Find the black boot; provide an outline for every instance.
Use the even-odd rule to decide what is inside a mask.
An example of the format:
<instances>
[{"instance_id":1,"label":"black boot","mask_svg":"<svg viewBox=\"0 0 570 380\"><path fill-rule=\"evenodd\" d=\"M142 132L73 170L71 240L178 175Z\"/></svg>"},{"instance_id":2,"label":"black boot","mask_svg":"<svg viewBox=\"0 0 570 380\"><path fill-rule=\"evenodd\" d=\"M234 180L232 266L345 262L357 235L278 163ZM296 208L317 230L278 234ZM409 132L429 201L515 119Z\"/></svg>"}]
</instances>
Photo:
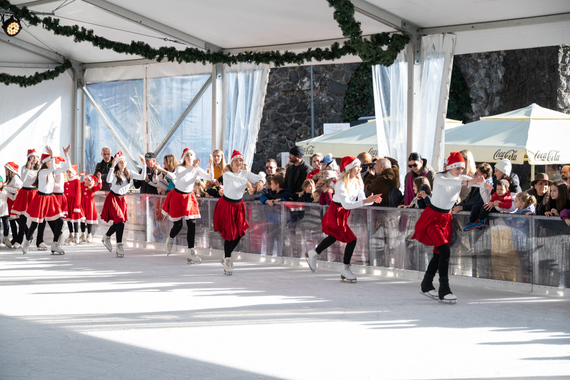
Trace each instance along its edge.
<instances>
[{"instance_id":1,"label":"black boot","mask_svg":"<svg viewBox=\"0 0 570 380\"><path fill-rule=\"evenodd\" d=\"M439 292L438 292L440 300L443 300L445 296L449 294L453 294L450 289L449 284L449 278L447 277L440 277L439 280L440 285L439 288Z\"/></svg>"},{"instance_id":2,"label":"black boot","mask_svg":"<svg viewBox=\"0 0 570 380\"><path fill-rule=\"evenodd\" d=\"M434 275L426 273L425 273L424 277L421 283L421 289L422 293L426 293L430 291L431 290L435 290L433 283Z\"/></svg>"}]
</instances>

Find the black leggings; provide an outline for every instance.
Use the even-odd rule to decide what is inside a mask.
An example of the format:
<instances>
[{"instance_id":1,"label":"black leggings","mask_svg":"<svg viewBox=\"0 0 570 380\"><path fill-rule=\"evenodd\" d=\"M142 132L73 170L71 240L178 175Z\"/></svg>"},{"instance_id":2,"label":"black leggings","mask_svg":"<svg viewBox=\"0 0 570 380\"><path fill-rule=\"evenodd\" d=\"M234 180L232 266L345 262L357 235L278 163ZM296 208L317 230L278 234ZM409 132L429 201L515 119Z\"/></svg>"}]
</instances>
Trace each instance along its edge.
<instances>
[{"instance_id":1,"label":"black leggings","mask_svg":"<svg viewBox=\"0 0 570 380\"><path fill-rule=\"evenodd\" d=\"M119 223L115 223L111 225L106 234L106 235L110 237L114 233L116 232L116 239L117 243L122 243L122 240L124 229L125 222L121 222Z\"/></svg>"},{"instance_id":2,"label":"black leggings","mask_svg":"<svg viewBox=\"0 0 570 380\"><path fill-rule=\"evenodd\" d=\"M38 246L43 242L44 242L44 233L46 225L46 221L45 220L41 223L39 223L38 228L36 243L37 247ZM62 221L62 225L63 227L63 223ZM60 231L61 233L61 229L60 227Z\"/></svg>"},{"instance_id":3,"label":"black leggings","mask_svg":"<svg viewBox=\"0 0 570 380\"><path fill-rule=\"evenodd\" d=\"M188 248L194 248L195 243L195 239L196 221L193 219L186 219L186 223L188 231L187 234L187 240ZM173 223L173 226L170 232L170 238L175 238L181 230L183 225L182 219Z\"/></svg>"},{"instance_id":4,"label":"black leggings","mask_svg":"<svg viewBox=\"0 0 570 380\"><path fill-rule=\"evenodd\" d=\"M11 220L10 221L10 225L12 233L12 238L11 243L12 245L19 241L18 240L19 236L18 231L18 221L15 219Z\"/></svg>"},{"instance_id":5,"label":"black leggings","mask_svg":"<svg viewBox=\"0 0 570 380\"><path fill-rule=\"evenodd\" d=\"M9 234L9 216L7 215L1 217L3 228L3 236L7 237Z\"/></svg>"},{"instance_id":6,"label":"black leggings","mask_svg":"<svg viewBox=\"0 0 570 380\"><path fill-rule=\"evenodd\" d=\"M224 243L224 253L226 258L231 257L231 255L233 251L237 246L239 243L241 239L241 237L239 237L236 239L231 241L225 240Z\"/></svg>"},{"instance_id":7,"label":"black leggings","mask_svg":"<svg viewBox=\"0 0 570 380\"><path fill-rule=\"evenodd\" d=\"M82 222L80 226L81 228L81 232L84 233L87 227L87 229L88 234L92 234L92 224L87 224Z\"/></svg>"},{"instance_id":8,"label":"black leggings","mask_svg":"<svg viewBox=\"0 0 570 380\"><path fill-rule=\"evenodd\" d=\"M20 215L18 221L19 230L18 236L16 241L21 244L23 243L23 239L27 236L27 232L28 228L27 225L27 219L24 215Z\"/></svg>"},{"instance_id":9,"label":"black leggings","mask_svg":"<svg viewBox=\"0 0 570 380\"><path fill-rule=\"evenodd\" d=\"M357 238L351 242L346 244L343 261L344 264L349 265L357 242ZM315 250L318 255L337 241L334 237L329 235L319 244Z\"/></svg>"},{"instance_id":10,"label":"black leggings","mask_svg":"<svg viewBox=\"0 0 570 380\"><path fill-rule=\"evenodd\" d=\"M63 221L60 217L59 219L52 221L48 222L53 233L54 237L53 241L56 242L58 241L63 225ZM26 239L28 240L32 240L33 236L33 234L38 227L38 223L34 222L32 222L30 228L27 230L26 235Z\"/></svg>"},{"instance_id":11,"label":"black leggings","mask_svg":"<svg viewBox=\"0 0 570 380\"><path fill-rule=\"evenodd\" d=\"M68 221L67 224L70 234L73 233L78 233L79 231L79 222L74 222Z\"/></svg>"},{"instance_id":12,"label":"black leggings","mask_svg":"<svg viewBox=\"0 0 570 380\"><path fill-rule=\"evenodd\" d=\"M448 277L448 271L450 255L450 248L449 244L444 244L435 248L440 253L434 253L432 258L429 263L427 268L426 273L432 277L434 277L437 272L439 272L439 277Z\"/></svg>"}]
</instances>

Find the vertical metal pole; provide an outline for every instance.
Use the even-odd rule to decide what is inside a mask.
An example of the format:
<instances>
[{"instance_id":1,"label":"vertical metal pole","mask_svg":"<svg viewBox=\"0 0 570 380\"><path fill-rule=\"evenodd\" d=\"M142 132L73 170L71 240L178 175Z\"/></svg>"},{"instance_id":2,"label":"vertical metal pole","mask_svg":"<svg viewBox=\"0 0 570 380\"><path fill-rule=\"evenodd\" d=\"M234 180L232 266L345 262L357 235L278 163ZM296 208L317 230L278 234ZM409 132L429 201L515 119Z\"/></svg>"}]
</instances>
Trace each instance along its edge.
<instances>
[{"instance_id":1,"label":"vertical metal pole","mask_svg":"<svg viewBox=\"0 0 570 380\"><path fill-rule=\"evenodd\" d=\"M411 51L408 51L408 93L407 126L407 152L406 159L414 149L413 139L414 141L414 117L416 108L418 104L420 80L421 75L420 68L421 38L419 37L413 39L413 43L408 45Z\"/></svg>"},{"instance_id":2,"label":"vertical metal pole","mask_svg":"<svg viewBox=\"0 0 570 380\"><path fill-rule=\"evenodd\" d=\"M148 66L144 66L143 92L143 132L144 146L145 152L141 152L144 154L151 151L150 146L150 138L149 121L148 108L149 110L148 103L148 79L147 74L148 70Z\"/></svg>"},{"instance_id":3,"label":"vertical metal pole","mask_svg":"<svg viewBox=\"0 0 570 380\"><path fill-rule=\"evenodd\" d=\"M314 97L313 76L314 74L313 69L313 65L311 65L310 68L310 88L311 108L311 138L315 137L314 112Z\"/></svg>"},{"instance_id":4,"label":"vertical metal pole","mask_svg":"<svg viewBox=\"0 0 570 380\"><path fill-rule=\"evenodd\" d=\"M223 114L224 116L223 107L224 102L223 79L223 64L217 64L212 66L212 113L213 111L212 120L212 150L217 149L224 151L224 121Z\"/></svg>"}]
</instances>

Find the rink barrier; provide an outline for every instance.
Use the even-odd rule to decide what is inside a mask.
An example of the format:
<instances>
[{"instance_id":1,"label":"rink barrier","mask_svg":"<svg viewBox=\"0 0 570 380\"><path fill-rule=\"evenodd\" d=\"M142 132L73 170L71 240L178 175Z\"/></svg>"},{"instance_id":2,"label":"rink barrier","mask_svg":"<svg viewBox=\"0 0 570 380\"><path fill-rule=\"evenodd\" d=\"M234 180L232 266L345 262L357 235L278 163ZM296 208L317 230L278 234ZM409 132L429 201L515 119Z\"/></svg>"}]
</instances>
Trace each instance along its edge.
<instances>
[{"instance_id":1,"label":"rink barrier","mask_svg":"<svg viewBox=\"0 0 570 380\"><path fill-rule=\"evenodd\" d=\"M476 279L496 280L524 284L552 287L560 289L570 288L570 228L558 217L545 217L508 214L491 214L486 228L462 231L469 222L469 213L461 212L453 217L453 237L451 243L450 275ZM421 210L378 207L367 207L351 211L349 224L358 239L351 263L370 269L369 273L407 272L418 273L424 272L432 255L432 250L411 238ZM272 207L256 201L244 202L250 227L236 250L244 253L279 258L302 258L307 250L315 247L325 236L321 230L321 219L327 207L316 204L287 202ZM125 227L124 237L125 241L163 244L168 236L172 224L161 212L166 196L154 195L129 194L126 198L128 203L128 221ZM211 198L198 198L201 216L196 225L196 249L223 250L223 239L213 229L213 214L217 199ZM336 243L320 255L319 265L325 267L326 262L341 263L345 244ZM175 245L186 246L186 225L176 238ZM106 193L98 192L95 197L98 211L102 209ZM109 225L100 219L96 235L102 235Z\"/></svg>"}]
</instances>

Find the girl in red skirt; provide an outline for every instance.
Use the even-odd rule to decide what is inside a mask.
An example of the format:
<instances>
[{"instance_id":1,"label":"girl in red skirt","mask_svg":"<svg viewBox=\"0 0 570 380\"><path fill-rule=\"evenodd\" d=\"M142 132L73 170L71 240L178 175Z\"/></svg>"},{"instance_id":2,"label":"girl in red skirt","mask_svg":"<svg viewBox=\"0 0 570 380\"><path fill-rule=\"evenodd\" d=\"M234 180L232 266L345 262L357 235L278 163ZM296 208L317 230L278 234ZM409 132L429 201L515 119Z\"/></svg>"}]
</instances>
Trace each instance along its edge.
<instances>
[{"instance_id":1,"label":"girl in red skirt","mask_svg":"<svg viewBox=\"0 0 570 380\"><path fill-rule=\"evenodd\" d=\"M54 173L55 182L53 192L54 195L58 201L64 213L63 219L65 220L68 216L68 208L67 199L64 193L65 189L65 173L70 166L69 160L66 160L61 157L55 157L55 162L57 169ZM43 231L42 226L46 227L45 226L45 222L39 225L38 230L38 249L42 249L47 248L43 242ZM60 235L59 244L63 246L63 230ZM40 237L41 239L41 245L40 242Z\"/></svg>"},{"instance_id":2,"label":"girl in red skirt","mask_svg":"<svg viewBox=\"0 0 570 380\"><path fill-rule=\"evenodd\" d=\"M68 225L69 235L65 242L67 244L77 244L79 239L79 223L82 219L81 206L81 184L78 175L78 169L77 165L73 165L66 171L67 179L64 186L64 192L67 203L67 216L65 219Z\"/></svg>"},{"instance_id":3,"label":"girl in red skirt","mask_svg":"<svg viewBox=\"0 0 570 380\"><path fill-rule=\"evenodd\" d=\"M214 214L214 231L219 232L224 240L224 257L222 261L225 274L231 275L233 271L233 265L231 255L234 250L245 233L249 226L245 216L245 206L243 200L244 191L248 182L259 183L265 184L265 178L242 169L244 159L240 152L234 150L232 154L229 169L222 176L223 180L222 197L216 203Z\"/></svg>"},{"instance_id":4,"label":"girl in red skirt","mask_svg":"<svg viewBox=\"0 0 570 380\"><path fill-rule=\"evenodd\" d=\"M96 178L93 174L86 175L83 182L81 185L82 190L81 203L82 216L81 227L81 236L78 243L86 242L91 244L92 240L92 227L94 224L98 224L98 216L94 196L95 192L102 189L101 176L100 172ZM87 228L87 236L85 233Z\"/></svg>"},{"instance_id":5,"label":"girl in red skirt","mask_svg":"<svg viewBox=\"0 0 570 380\"><path fill-rule=\"evenodd\" d=\"M38 189L33 184L37 177L40 166L39 159L40 157L34 148L27 151L27 160L26 165L21 168L21 177L23 184L21 189L20 189L12 207L10 218L12 220L17 220L18 226L18 232L15 238L13 232L13 248L17 249L20 248L27 231L27 222L24 213L27 209Z\"/></svg>"},{"instance_id":6,"label":"girl in red skirt","mask_svg":"<svg viewBox=\"0 0 570 380\"><path fill-rule=\"evenodd\" d=\"M195 244L195 234L196 224L195 220L201 217L198 206L197 200L193 191L194 184L199 177L211 181L214 177L212 167L213 159L211 155L209 160L208 173L197 166L201 159L196 159L194 152L190 148L185 148L181 159L182 163L177 166L174 173L166 171L165 169L160 168L158 164L154 166L175 182L175 188L169 192L163 206L162 213L172 221L173 225L166 243L166 254L170 255L173 245L174 239L181 230L183 225L183 218L186 222L187 228L187 242L188 246L187 259L187 263L200 263L201 259L196 254L194 246Z\"/></svg>"},{"instance_id":7,"label":"girl in red skirt","mask_svg":"<svg viewBox=\"0 0 570 380\"><path fill-rule=\"evenodd\" d=\"M335 186L335 191L333 197L333 201L327 210L322 220L322 231L328 235L316 248L305 253L305 256L310 268L314 272L316 269L316 263L318 255L338 240L346 244L341 273L341 280L356 281L356 276L350 271L350 261L356 245L357 239L355 235L347 224L351 209L372 205L374 203L380 203L382 200L381 193L376 195L372 194L366 198L364 191L364 186L360 175L361 169L361 163L359 159L350 156L342 157L341 164L341 175Z\"/></svg>"},{"instance_id":8,"label":"girl in red skirt","mask_svg":"<svg viewBox=\"0 0 570 380\"><path fill-rule=\"evenodd\" d=\"M459 196L462 186L476 186L483 182L484 178L473 179L468 176L461 174L465 167L465 161L460 152L452 152L446 161L444 172L437 173L434 178L434 187L432 191L431 204L425 208L415 226L415 231L412 238L428 246L434 246L433 256L429 263L421 285L421 293L429 297L452 303L456 302L457 298L451 291L449 286L448 271L450 252L450 241L452 233L452 214L451 210ZM434 291L433 279L439 270L439 292Z\"/></svg>"},{"instance_id":9,"label":"girl in red skirt","mask_svg":"<svg viewBox=\"0 0 570 380\"><path fill-rule=\"evenodd\" d=\"M111 221L113 223L104 236L102 242L109 251L112 252L112 246L110 238L116 232L117 249L116 247L116 256L121 258L124 257L124 249L122 240L124 229L124 223L128 220L127 211L127 204L124 197L128 192L131 180L145 180L147 168L144 156L139 156L143 168L141 173L127 169L127 165L126 158L120 150L114 157L112 164L113 170L109 171L106 180L110 185L110 191L105 200L102 212L101 217L107 223Z\"/></svg>"},{"instance_id":10,"label":"girl in red skirt","mask_svg":"<svg viewBox=\"0 0 570 380\"><path fill-rule=\"evenodd\" d=\"M47 154L42 154L41 159L41 167L33 184L38 190L32 201L23 215L31 222L30 227L26 233L26 238L22 246L23 253L26 254L31 243L35 229L45 220L48 222L53 233L53 241L51 247L52 254L65 254L65 253L58 242L63 224L63 219L64 213L58 201L53 193L55 182L54 172L57 170L53 153L50 147L46 146L46 150ZM70 145L63 149L66 158L69 160L68 153L71 147Z\"/></svg>"},{"instance_id":11,"label":"girl in red skirt","mask_svg":"<svg viewBox=\"0 0 570 380\"><path fill-rule=\"evenodd\" d=\"M6 179L4 189L7 193L8 213L10 216L13 206L14 202L17 196L18 191L21 189L23 184L18 173L19 166L13 162L8 162L5 166ZM17 220L13 219L9 221L12 232L12 240L5 234L3 239L4 243L8 248L12 248L16 241L18 233L18 226L16 221Z\"/></svg>"}]
</instances>

